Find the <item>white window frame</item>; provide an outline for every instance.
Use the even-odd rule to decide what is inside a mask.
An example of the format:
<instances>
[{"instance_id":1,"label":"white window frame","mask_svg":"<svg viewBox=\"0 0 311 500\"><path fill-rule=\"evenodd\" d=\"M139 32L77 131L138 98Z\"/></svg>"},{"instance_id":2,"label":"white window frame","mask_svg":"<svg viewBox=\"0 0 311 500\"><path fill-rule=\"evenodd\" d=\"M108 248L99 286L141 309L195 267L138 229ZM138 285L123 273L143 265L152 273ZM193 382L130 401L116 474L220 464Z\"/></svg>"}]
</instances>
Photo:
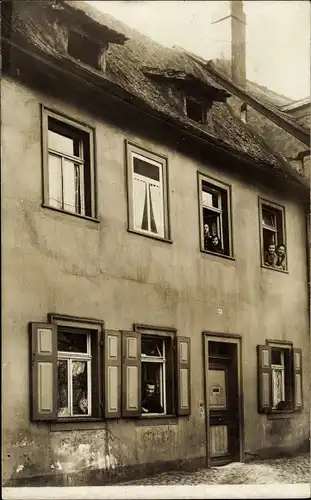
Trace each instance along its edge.
<instances>
[{"instance_id":1,"label":"white window frame","mask_svg":"<svg viewBox=\"0 0 311 500\"><path fill-rule=\"evenodd\" d=\"M223 215L222 204L221 193L215 189L211 188L203 189L203 183L201 184L202 198L202 209L206 208L207 209L219 215L219 217L217 217L217 236L221 239L222 248L224 244L223 235ZM203 193L206 192L212 195L217 195L218 199L218 206L219 208L213 206L206 203L204 203L204 198Z\"/></svg>"},{"instance_id":2,"label":"white window frame","mask_svg":"<svg viewBox=\"0 0 311 500\"><path fill-rule=\"evenodd\" d=\"M160 337L152 337L152 335L146 335L145 339L146 338L153 338L157 340L161 339L162 343L163 355L161 356L151 356L141 353L141 363L154 363L161 364L160 375L160 403L163 409L163 413L148 413L148 416L153 415L167 415L166 387L166 364L167 360L166 358L165 343L165 339Z\"/></svg>"},{"instance_id":3,"label":"white window frame","mask_svg":"<svg viewBox=\"0 0 311 500\"><path fill-rule=\"evenodd\" d=\"M92 379L91 366L92 362L91 347L91 333L86 333L87 337L87 349L86 353L72 352L62 351L58 351L57 356L58 361L64 360L67 361L67 379L68 383L67 387L68 407L68 415L58 415L58 418L73 418L90 417L92 414ZM87 414L81 414L73 415L73 402L72 379L72 367L74 361L86 362L87 368L87 392L88 410ZM76 335L73 332L72 335Z\"/></svg>"},{"instance_id":4,"label":"white window frame","mask_svg":"<svg viewBox=\"0 0 311 500\"><path fill-rule=\"evenodd\" d=\"M262 204L261 214L262 224L262 230L266 230L274 234L274 239L276 247L278 243L278 239L277 224L276 215L275 211L268 206L264 204ZM263 217L263 211L269 212L273 217L273 218L275 225L271 226L267 224L265 224Z\"/></svg>"},{"instance_id":5,"label":"white window frame","mask_svg":"<svg viewBox=\"0 0 311 500\"><path fill-rule=\"evenodd\" d=\"M152 160L140 154L136 153L132 153L132 160L131 165L132 169L133 195L132 199L133 207L134 228L137 231L145 233L152 235L157 235L164 238L165 231L164 208L163 185L163 179L162 164L158 162ZM148 230L145 230L137 226L135 218L135 212L134 207L135 203L134 196L134 183L135 179L139 181L144 182L147 186L147 203L148 225ZM150 186L153 185L160 187L161 214L162 224L163 230L163 234L155 233L151 230L150 198ZM159 170L159 181L153 179L149 177L139 174L134 171L134 158L136 158L157 167Z\"/></svg>"},{"instance_id":6,"label":"white window frame","mask_svg":"<svg viewBox=\"0 0 311 500\"><path fill-rule=\"evenodd\" d=\"M166 241L170 243L169 199L168 196L168 159L164 156L151 152L141 147L135 145L125 140L127 165L127 183L128 205L128 231L157 239ZM160 187L161 216L163 229L162 234L151 232L150 203L148 203L148 230L142 229L137 226L135 219L134 180L136 179L146 183L147 194L149 202L149 186L155 185ZM159 179L158 181L134 172L134 157L159 168Z\"/></svg>"},{"instance_id":7,"label":"white window frame","mask_svg":"<svg viewBox=\"0 0 311 500\"><path fill-rule=\"evenodd\" d=\"M274 234L275 247L282 244L287 248L286 239L286 218L285 207L269 201L269 200L259 197L259 214L260 230L261 252L261 264L262 266L273 270L277 270L281 272L288 272L288 255L286 250L285 270L281 270L271 266L266 266L264 258L265 254L264 233L264 229ZM271 213L274 218L275 225L274 227L268 224L265 224L263 220L263 212L264 210ZM279 212L281 216L281 224L278 225L277 212Z\"/></svg>"},{"instance_id":8,"label":"white window frame","mask_svg":"<svg viewBox=\"0 0 311 500\"><path fill-rule=\"evenodd\" d=\"M281 363L279 364L271 364L272 380L272 409L277 409L277 405L280 401L276 401L275 388L275 377L276 372L281 372L281 385L282 397L281 401L285 401L286 394L285 393L285 368L284 353L284 349L280 348ZM277 348L273 347L272 346L272 350Z\"/></svg>"},{"instance_id":9,"label":"white window frame","mask_svg":"<svg viewBox=\"0 0 311 500\"><path fill-rule=\"evenodd\" d=\"M95 168L94 139L95 133L94 129L90 126L80 123L42 105L41 108L42 130L43 166L43 206L52 209L61 211L67 214L89 218L96 219L97 203L95 185ZM50 171L49 159L50 155L61 159L61 172L63 171L63 166L64 160L68 160L78 166L79 176L79 184L75 186L75 201L76 205L75 210L69 210L64 208L63 175L61 174L61 188L62 194L61 207L51 206L50 199L49 179ZM79 156L72 155L50 148L48 139L49 125L49 119L53 120L65 128L68 127L75 130L77 135L77 140L80 142L79 147ZM87 215L85 203L86 196L84 180L85 168L86 161L89 166L89 192L90 202L89 213ZM89 153L86 160L83 144L82 134L87 134L89 138ZM79 190L78 203L81 207L77 207L77 186ZM81 138L79 140L79 134L81 134Z\"/></svg>"}]
</instances>

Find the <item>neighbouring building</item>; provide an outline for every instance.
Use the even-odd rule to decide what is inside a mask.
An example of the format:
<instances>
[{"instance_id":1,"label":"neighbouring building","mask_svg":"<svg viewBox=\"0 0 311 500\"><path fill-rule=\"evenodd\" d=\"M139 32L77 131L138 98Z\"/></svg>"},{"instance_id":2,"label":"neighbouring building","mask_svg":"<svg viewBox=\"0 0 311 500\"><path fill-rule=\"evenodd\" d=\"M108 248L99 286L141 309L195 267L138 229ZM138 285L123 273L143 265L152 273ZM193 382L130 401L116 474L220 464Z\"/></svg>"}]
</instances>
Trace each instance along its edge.
<instances>
[{"instance_id":1,"label":"neighbouring building","mask_svg":"<svg viewBox=\"0 0 311 500\"><path fill-rule=\"evenodd\" d=\"M206 43L206 55L204 59L188 52L202 67L206 72L232 94L227 101L234 114L246 124L249 130L253 130L255 134L260 136L271 149L279 154L296 169L310 179L310 97L296 101L276 92L248 79L246 59L247 49L247 22L242 0L224 0L215 4L215 10L210 28L210 43Z\"/></svg>"},{"instance_id":2,"label":"neighbouring building","mask_svg":"<svg viewBox=\"0 0 311 500\"><path fill-rule=\"evenodd\" d=\"M189 55L164 47L82 2L60 1L2 2L2 77L1 81L2 183L2 394L3 480L5 485L89 485L171 468L201 467L307 450L309 445L309 393L310 353L308 294L308 228L309 192L307 180L235 116L227 102L231 94Z\"/></svg>"}]
</instances>

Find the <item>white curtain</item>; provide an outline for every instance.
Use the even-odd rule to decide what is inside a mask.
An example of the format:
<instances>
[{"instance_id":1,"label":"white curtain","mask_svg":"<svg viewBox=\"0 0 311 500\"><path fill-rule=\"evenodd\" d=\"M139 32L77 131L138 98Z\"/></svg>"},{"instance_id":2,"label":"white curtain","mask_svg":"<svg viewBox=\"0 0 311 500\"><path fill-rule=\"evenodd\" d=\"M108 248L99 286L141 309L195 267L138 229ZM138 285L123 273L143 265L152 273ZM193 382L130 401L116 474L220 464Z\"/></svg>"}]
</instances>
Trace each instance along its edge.
<instances>
[{"instance_id":1,"label":"white curtain","mask_svg":"<svg viewBox=\"0 0 311 500\"><path fill-rule=\"evenodd\" d=\"M49 157L49 205L56 208L62 208L62 192L61 175L62 177L61 168L61 159L54 155L50 154Z\"/></svg>"},{"instance_id":2,"label":"white curtain","mask_svg":"<svg viewBox=\"0 0 311 500\"><path fill-rule=\"evenodd\" d=\"M76 190L77 186L76 181L76 167L74 163L70 161L63 159L63 194L64 210L73 212L77 212L78 208L76 202Z\"/></svg>"},{"instance_id":3,"label":"white curtain","mask_svg":"<svg viewBox=\"0 0 311 500\"><path fill-rule=\"evenodd\" d=\"M156 233L161 236L164 236L163 212L163 205L161 193L161 186L152 184L149 185L150 194L150 198L151 214L153 211L154 220L156 228Z\"/></svg>"},{"instance_id":4,"label":"white curtain","mask_svg":"<svg viewBox=\"0 0 311 500\"><path fill-rule=\"evenodd\" d=\"M284 384L283 380L284 374L283 370L279 369L273 369L272 372L273 394L273 407L276 407L279 402L284 400L285 395L284 394Z\"/></svg>"},{"instance_id":5,"label":"white curtain","mask_svg":"<svg viewBox=\"0 0 311 500\"><path fill-rule=\"evenodd\" d=\"M147 188L146 182L143 181L134 177L133 180L133 194L134 216L134 227L137 229L142 229L142 224L145 204L146 202L146 186Z\"/></svg>"}]
</instances>

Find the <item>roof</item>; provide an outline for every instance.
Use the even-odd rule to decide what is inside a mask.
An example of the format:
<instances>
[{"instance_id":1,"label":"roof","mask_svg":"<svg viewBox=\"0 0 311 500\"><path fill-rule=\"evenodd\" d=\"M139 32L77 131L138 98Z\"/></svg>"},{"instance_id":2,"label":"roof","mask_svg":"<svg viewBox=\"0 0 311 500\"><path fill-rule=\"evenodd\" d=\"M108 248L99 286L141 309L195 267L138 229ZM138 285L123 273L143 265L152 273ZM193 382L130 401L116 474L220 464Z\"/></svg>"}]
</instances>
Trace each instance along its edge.
<instances>
[{"instance_id":1,"label":"roof","mask_svg":"<svg viewBox=\"0 0 311 500\"><path fill-rule=\"evenodd\" d=\"M295 111L299 109L307 107L310 108L310 97L305 97L305 98L294 101L281 107L281 111L286 112L290 112Z\"/></svg>"},{"instance_id":2,"label":"roof","mask_svg":"<svg viewBox=\"0 0 311 500\"><path fill-rule=\"evenodd\" d=\"M281 157L275 153L239 119L234 116L229 105L225 102L214 103L212 111L213 128L192 121L184 114L182 102L163 83L145 74L146 68L155 68L159 71L183 71L206 86L219 87L217 81L207 74L205 69L186 53L165 47L108 15L102 13L84 2L58 2L58 9L53 9L53 2L13 2L14 8L11 42L20 46L24 45L36 53L53 60L60 66L69 64L72 72L81 65L76 61L72 61L55 29L55 24L50 23L54 10L62 12L61 6L65 4L90 20L99 25L103 25L127 39L122 45L111 42L108 51L106 73L88 67L84 68L92 77L99 87L104 88L107 81L116 89L121 90L129 96L129 100L134 97L137 104L144 104L151 112L155 112L165 120L173 123L183 130L190 131L192 135L211 143L220 145L224 149L245 159L259 168L263 167L297 184L305 184L304 178Z\"/></svg>"}]
</instances>

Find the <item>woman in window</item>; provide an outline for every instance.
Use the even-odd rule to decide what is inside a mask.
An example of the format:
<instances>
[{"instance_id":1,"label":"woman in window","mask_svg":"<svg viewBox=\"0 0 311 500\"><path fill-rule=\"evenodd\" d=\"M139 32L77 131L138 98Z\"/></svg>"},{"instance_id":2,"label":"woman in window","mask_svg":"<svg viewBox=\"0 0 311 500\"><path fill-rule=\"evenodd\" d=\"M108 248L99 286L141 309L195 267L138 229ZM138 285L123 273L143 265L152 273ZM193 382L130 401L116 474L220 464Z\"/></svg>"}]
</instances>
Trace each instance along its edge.
<instances>
[{"instance_id":1,"label":"woman in window","mask_svg":"<svg viewBox=\"0 0 311 500\"><path fill-rule=\"evenodd\" d=\"M204 225L204 249L207 250L211 250L212 244L212 235L210 231L209 225L206 222Z\"/></svg>"},{"instance_id":2,"label":"woman in window","mask_svg":"<svg viewBox=\"0 0 311 500\"><path fill-rule=\"evenodd\" d=\"M224 253L222 248L220 240L219 240L218 236L213 236L211 243L211 249L209 249L213 252L222 254Z\"/></svg>"},{"instance_id":3,"label":"woman in window","mask_svg":"<svg viewBox=\"0 0 311 500\"><path fill-rule=\"evenodd\" d=\"M276 262L276 268L283 270L287 269L286 268L286 249L284 244L279 244L276 250L277 259Z\"/></svg>"}]
</instances>

